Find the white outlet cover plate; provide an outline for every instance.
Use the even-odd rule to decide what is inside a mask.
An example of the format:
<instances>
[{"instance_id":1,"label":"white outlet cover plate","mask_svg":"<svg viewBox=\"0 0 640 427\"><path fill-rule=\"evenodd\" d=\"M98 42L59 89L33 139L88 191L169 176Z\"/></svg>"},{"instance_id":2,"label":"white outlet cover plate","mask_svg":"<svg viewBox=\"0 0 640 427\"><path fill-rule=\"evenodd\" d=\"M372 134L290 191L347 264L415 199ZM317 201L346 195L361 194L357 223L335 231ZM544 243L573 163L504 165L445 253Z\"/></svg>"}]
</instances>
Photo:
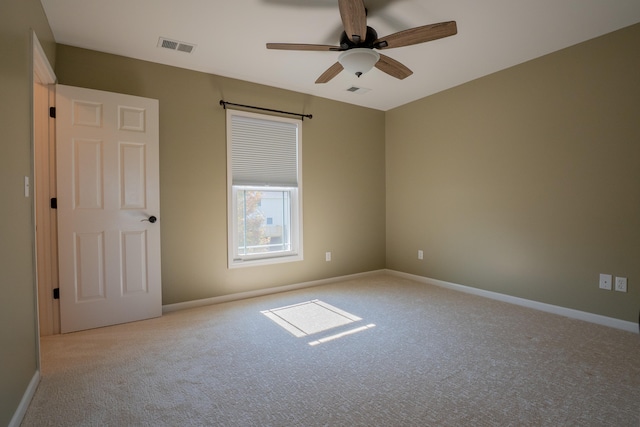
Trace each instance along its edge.
<instances>
[{"instance_id":1,"label":"white outlet cover plate","mask_svg":"<svg viewBox=\"0 0 640 427\"><path fill-rule=\"evenodd\" d=\"M616 277L615 282L615 290L621 292L627 292L627 278L625 277Z\"/></svg>"}]
</instances>

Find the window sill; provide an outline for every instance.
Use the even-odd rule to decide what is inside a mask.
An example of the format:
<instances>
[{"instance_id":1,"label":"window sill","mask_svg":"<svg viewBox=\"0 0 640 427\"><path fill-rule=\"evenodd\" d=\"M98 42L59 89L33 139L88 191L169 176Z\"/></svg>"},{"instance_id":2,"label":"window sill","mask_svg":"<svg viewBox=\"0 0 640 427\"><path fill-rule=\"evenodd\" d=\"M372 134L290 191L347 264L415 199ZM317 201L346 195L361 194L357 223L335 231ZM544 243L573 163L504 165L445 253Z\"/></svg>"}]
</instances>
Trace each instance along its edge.
<instances>
[{"instance_id":1,"label":"window sill","mask_svg":"<svg viewBox=\"0 0 640 427\"><path fill-rule=\"evenodd\" d=\"M288 255L276 256L265 258L257 258L235 259L229 260L228 265L229 269L257 266L262 266L267 265L301 261L304 259L301 253Z\"/></svg>"}]
</instances>

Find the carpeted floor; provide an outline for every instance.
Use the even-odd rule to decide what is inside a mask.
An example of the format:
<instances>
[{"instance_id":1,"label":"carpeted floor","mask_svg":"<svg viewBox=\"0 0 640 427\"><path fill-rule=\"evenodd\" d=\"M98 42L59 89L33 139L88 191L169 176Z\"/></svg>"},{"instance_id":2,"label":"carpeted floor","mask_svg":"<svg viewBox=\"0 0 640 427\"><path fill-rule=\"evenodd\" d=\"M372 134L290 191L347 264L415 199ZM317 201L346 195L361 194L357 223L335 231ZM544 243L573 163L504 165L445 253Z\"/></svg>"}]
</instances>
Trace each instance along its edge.
<instances>
[{"instance_id":1,"label":"carpeted floor","mask_svg":"<svg viewBox=\"0 0 640 427\"><path fill-rule=\"evenodd\" d=\"M171 313L156 319L42 339L42 379L22 426L617 426L640 426L640 339L639 335L386 275L377 275L306 289ZM320 332L294 335L263 312L317 299L353 320Z\"/></svg>"}]
</instances>

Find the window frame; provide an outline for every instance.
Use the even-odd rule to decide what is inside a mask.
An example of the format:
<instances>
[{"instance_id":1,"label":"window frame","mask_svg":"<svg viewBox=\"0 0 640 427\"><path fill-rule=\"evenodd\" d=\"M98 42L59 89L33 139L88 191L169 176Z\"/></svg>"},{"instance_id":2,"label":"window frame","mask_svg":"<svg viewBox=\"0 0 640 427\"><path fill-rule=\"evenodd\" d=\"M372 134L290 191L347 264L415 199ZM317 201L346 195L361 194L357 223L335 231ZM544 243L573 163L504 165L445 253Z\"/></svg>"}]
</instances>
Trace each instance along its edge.
<instances>
[{"instance_id":1,"label":"window frame","mask_svg":"<svg viewBox=\"0 0 640 427\"><path fill-rule=\"evenodd\" d=\"M249 112L238 110L226 109L227 149L227 223L228 237L227 241L228 269L299 261L303 260L302 189L302 120ZM297 186L269 185L251 184L233 185L232 116L242 116L262 120L295 124L297 129L296 155L297 167ZM242 255L238 255L237 229L238 225L236 212L237 194L239 190L274 191L289 191L291 205L290 220L291 249L285 252L279 251L271 253L265 253Z\"/></svg>"}]
</instances>

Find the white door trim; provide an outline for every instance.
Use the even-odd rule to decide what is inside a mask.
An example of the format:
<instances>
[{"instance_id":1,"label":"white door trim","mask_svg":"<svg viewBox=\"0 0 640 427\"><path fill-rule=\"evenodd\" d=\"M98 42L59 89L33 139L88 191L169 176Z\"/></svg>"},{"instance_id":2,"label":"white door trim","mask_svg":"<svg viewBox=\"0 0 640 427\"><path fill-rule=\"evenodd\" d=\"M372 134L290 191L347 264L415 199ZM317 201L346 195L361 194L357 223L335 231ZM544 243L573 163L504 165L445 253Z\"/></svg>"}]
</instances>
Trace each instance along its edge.
<instances>
[{"instance_id":1,"label":"white door trim","mask_svg":"<svg viewBox=\"0 0 640 427\"><path fill-rule=\"evenodd\" d=\"M39 41L35 32L31 29L32 59L32 134L33 190L34 228L34 239L36 290L36 297L38 336L59 333L59 305L52 298L53 288L57 286L57 263L56 222L55 211L49 209L49 199L55 196L55 173L54 160L51 156L55 147L55 133L53 120L49 116L48 111L55 99L54 89L57 78Z\"/></svg>"},{"instance_id":2,"label":"white door trim","mask_svg":"<svg viewBox=\"0 0 640 427\"><path fill-rule=\"evenodd\" d=\"M32 63L34 79L43 84L55 84L57 79L55 74L34 31L31 29L31 35L33 54L33 65Z\"/></svg>"},{"instance_id":3,"label":"white door trim","mask_svg":"<svg viewBox=\"0 0 640 427\"><path fill-rule=\"evenodd\" d=\"M50 91L48 96L42 91L36 90L36 85L43 85L51 87L57 80L54 72L35 32L31 29L31 74L32 78L31 91L31 122L32 126L31 139L31 156L33 189L38 178L46 178L50 175L48 170L40 170L36 157L40 154L40 147L48 147L55 143L55 136L52 130L53 125L49 118L48 107L43 107L43 103L48 104L52 98ZM50 242L52 228L38 223L42 219L38 213L38 208L44 202L36 200L36 192L32 190L33 200L32 204L33 214L33 239L35 288L34 293L36 309L36 316L35 323L37 327L36 346L38 357L38 369L40 369L40 330L54 330L49 316L43 319L40 313L40 306L48 313L53 313L54 302L52 298L44 298L41 294L51 295L53 290L48 291L44 284L50 284L57 274L48 269L50 277L43 277L45 273L39 270L38 266L42 263L47 266L58 262L54 259L50 259L43 263L45 257L50 257L52 254L50 250L41 250L39 255L37 250L39 243L42 247L43 235L48 237L43 240L49 244L55 246L55 241ZM49 217L45 222L50 224ZM39 324L42 319L44 324ZM39 238L37 232L41 233ZM40 99L45 97L49 99Z\"/></svg>"}]
</instances>

